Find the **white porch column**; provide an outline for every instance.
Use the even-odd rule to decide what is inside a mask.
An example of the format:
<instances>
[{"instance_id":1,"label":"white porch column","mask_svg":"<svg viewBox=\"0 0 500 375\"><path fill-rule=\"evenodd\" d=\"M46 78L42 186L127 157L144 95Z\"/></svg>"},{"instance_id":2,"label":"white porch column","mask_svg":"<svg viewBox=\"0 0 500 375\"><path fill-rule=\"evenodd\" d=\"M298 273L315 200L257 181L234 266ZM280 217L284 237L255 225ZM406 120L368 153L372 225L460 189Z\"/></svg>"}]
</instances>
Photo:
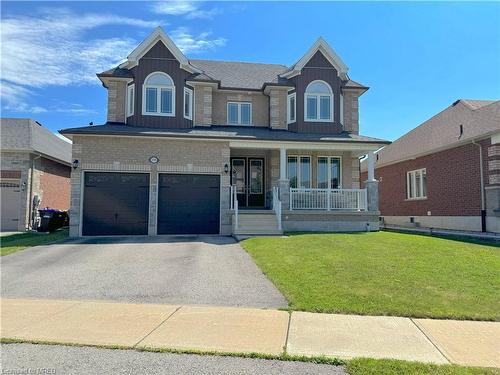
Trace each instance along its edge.
<instances>
[{"instance_id":1,"label":"white porch column","mask_svg":"<svg viewBox=\"0 0 500 375\"><path fill-rule=\"evenodd\" d=\"M365 183L367 196L367 210L375 212L375 211L379 211L379 203L378 182L374 176L374 152L369 150L368 155L368 177Z\"/></svg>"},{"instance_id":2,"label":"white porch column","mask_svg":"<svg viewBox=\"0 0 500 375\"><path fill-rule=\"evenodd\" d=\"M374 175L374 153L373 151L369 151L368 154L368 181L373 181L375 180Z\"/></svg>"},{"instance_id":3,"label":"white porch column","mask_svg":"<svg viewBox=\"0 0 500 375\"><path fill-rule=\"evenodd\" d=\"M283 145L280 148L280 170L279 185L280 199L282 206L282 211L289 210L290 188L289 181L287 178L287 160L286 149Z\"/></svg>"},{"instance_id":4,"label":"white porch column","mask_svg":"<svg viewBox=\"0 0 500 375\"><path fill-rule=\"evenodd\" d=\"M281 146L280 149L280 175L279 179L281 180L285 180L286 178L286 167L287 163L286 154L286 148L283 146Z\"/></svg>"}]
</instances>

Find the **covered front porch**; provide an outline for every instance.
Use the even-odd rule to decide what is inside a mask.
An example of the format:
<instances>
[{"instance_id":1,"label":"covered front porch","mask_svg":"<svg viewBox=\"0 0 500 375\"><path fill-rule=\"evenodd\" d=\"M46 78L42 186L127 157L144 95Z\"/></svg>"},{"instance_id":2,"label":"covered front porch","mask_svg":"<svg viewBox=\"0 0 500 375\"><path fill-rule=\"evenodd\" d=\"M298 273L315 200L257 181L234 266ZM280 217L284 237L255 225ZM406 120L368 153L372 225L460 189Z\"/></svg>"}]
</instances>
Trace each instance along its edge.
<instances>
[{"instance_id":1,"label":"covered front porch","mask_svg":"<svg viewBox=\"0 0 500 375\"><path fill-rule=\"evenodd\" d=\"M252 142L238 142L230 142L230 209L232 213L232 221L233 233L258 234L247 231L267 231L272 230L273 234L289 231L363 231L378 230L378 186L373 177L373 152L381 146L369 144L327 144ZM359 166L359 158L367 154L372 171L365 183L366 188L361 188Z\"/></svg>"}]
</instances>

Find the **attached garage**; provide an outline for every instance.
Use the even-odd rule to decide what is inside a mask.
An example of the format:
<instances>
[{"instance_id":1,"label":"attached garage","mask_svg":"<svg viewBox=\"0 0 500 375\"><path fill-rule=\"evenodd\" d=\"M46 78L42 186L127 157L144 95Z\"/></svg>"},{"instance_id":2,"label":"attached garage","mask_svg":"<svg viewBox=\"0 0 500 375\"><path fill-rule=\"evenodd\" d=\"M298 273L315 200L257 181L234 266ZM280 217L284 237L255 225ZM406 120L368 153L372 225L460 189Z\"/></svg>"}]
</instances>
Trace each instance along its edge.
<instances>
[{"instance_id":1,"label":"attached garage","mask_svg":"<svg viewBox=\"0 0 500 375\"><path fill-rule=\"evenodd\" d=\"M158 219L157 234L219 234L220 228L220 175L181 174L159 174L158 203Z\"/></svg>"},{"instance_id":2,"label":"attached garage","mask_svg":"<svg viewBox=\"0 0 500 375\"><path fill-rule=\"evenodd\" d=\"M19 231L19 224L21 204L21 195L20 180L8 180L6 181L1 181L0 184L1 205L0 228L1 231Z\"/></svg>"},{"instance_id":3,"label":"attached garage","mask_svg":"<svg viewBox=\"0 0 500 375\"><path fill-rule=\"evenodd\" d=\"M84 185L82 235L148 235L149 190L149 174L140 173L84 172Z\"/></svg>"}]
</instances>

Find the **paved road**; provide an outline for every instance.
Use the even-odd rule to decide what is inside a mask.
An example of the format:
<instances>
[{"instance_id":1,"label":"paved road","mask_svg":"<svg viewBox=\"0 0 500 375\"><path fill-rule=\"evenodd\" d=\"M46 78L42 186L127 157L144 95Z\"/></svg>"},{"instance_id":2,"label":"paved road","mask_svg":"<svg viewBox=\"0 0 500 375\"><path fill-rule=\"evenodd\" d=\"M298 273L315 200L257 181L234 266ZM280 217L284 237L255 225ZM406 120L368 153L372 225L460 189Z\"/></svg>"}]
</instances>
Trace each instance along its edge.
<instances>
[{"instance_id":1,"label":"paved road","mask_svg":"<svg viewBox=\"0 0 500 375\"><path fill-rule=\"evenodd\" d=\"M296 375L315 374L319 375L328 374L341 375L346 374L342 367L309 363L227 357L161 353L140 352L131 350L116 350L80 347L21 344L7 344L2 346L2 367L3 371L9 370L34 369L42 368L55 369L55 374L191 374L240 374L265 374L269 375L278 374Z\"/></svg>"},{"instance_id":2,"label":"paved road","mask_svg":"<svg viewBox=\"0 0 500 375\"><path fill-rule=\"evenodd\" d=\"M185 237L145 237L85 238L24 250L1 258L2 297L32 298L109 300L146 303L198 304L278 308L287 306L286 300L255 264L247 253L232 238L216 236Z\"/></svg>"}]
</instances>

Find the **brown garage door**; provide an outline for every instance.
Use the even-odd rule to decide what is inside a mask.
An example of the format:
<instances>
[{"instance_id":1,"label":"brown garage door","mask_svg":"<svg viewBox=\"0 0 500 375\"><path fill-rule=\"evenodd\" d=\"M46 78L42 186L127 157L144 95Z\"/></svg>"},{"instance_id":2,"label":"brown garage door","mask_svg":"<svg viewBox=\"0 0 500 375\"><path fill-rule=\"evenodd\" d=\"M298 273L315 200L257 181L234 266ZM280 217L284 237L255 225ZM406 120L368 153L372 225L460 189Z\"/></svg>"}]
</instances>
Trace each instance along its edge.
<instances>
[{"instance_id":1,"label":"brown garage door","mask_svg":"<svg viewBox=\"0 0 500 375\"><path fill-rule=\"evenodd\" d=\"M148 233L149 182L149 174L138 173L85 172L82 235L144 235Z\"/></svg>"},{"instance_id":2,"label":"brown garage door","mask_svg":"<svg viewBox=\"0 0 500 375\"><path fill-rule=\"evenodd\" d=\"M160 174L159 180L158 203L158 234L219 234L220 210L220 175L176 174Z\"/></svg>"}]
</instances>

